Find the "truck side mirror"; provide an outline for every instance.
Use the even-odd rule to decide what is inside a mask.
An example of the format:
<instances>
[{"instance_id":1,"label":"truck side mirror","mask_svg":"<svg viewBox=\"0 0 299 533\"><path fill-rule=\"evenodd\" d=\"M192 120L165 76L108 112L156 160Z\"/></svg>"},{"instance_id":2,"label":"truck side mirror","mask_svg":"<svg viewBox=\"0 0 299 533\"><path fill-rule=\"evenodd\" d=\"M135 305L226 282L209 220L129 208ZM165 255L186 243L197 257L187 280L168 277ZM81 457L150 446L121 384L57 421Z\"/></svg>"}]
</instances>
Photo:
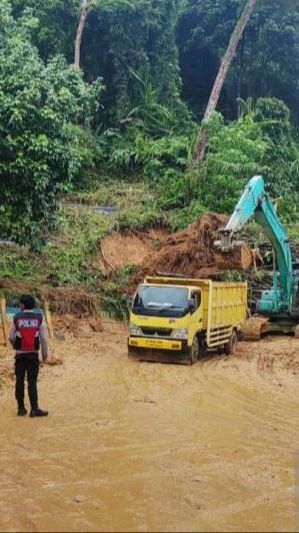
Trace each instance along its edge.
<instances>
[{"instance_id":1,"label":"truck side mirror","mask_svg":"<svg viewBox=\"0 0 299 533\"><path fill-rule=\"evenodd\" d=\"M195 302L193 298L192 298L188 300L188 304L187 305L188 311L192 314L195 310Z\"/></svg>"}]
</instances>

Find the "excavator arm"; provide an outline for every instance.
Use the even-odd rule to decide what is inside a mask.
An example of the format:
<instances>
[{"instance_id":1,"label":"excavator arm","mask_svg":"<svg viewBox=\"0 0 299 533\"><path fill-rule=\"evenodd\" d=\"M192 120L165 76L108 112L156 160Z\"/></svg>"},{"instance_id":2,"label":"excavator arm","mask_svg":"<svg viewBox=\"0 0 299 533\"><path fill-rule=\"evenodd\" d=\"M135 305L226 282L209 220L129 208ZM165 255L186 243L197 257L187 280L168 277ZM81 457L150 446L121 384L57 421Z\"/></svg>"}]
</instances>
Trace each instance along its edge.
<instances>
[{"instance_id":1,"label":"excavator arm","mask_svg":"<svg viewBox=\"0 0 299 533\"><path fill-rule=\"evenodd\" d=\"M279 220L275 210L265 190L264 179L260 176L255 176L250 180L226 226L220 230L220 241L217 242L217 246L223 254L231 251L239 244L235 239L236 233L242 229L249 219L253 216L259 225L261 226L268 237L273 247L278 265L279 277L275 271L273 274L273 286L271 291L264 291L258 305L258 311L269 316L283 314L290 315L292 308L293 284L293 273L292 256L290 247L287 236Z\"/></svg>"}]
</instances>

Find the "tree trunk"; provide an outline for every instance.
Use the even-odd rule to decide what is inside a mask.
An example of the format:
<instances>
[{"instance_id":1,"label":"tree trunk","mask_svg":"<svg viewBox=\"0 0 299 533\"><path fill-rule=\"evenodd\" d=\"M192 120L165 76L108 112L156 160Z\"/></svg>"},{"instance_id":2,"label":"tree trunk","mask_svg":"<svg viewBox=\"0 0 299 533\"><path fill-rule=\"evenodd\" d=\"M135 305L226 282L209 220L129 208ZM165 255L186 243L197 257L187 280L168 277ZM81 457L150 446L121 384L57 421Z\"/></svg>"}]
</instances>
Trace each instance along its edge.
<instances>
[{"instance_id":1,"label":"tree trunk","mask_svg":"<svg viewBox=\"0 0 299 533\"><path fill-rule=\"evenodd\" d=\"M81 8L79 24L78 25L75 43L75 48L74 65L79 68L80 68L80 56L81 48L82 36L87 16L88 12L88 0L82 0L81 4Z\"/></svg>"},{"instance_id":2,"label":"tree trunk","mask_svg":"<svg viewBox=\"0 0 299 533\"><path fill-rule=\"evenodd\" d=\"M249 21L258 0L247 0L243 11L231 37L228 47L225 54L222 59L221 63L208 103L203 120L206 121L215 110L219 99L222 88L231 64L235 55L238 44L242 36L246 26ZM206 129L203 125L200 131L197 141L194 148L194 159L197 164L199 164L203 161L206 149L208 137Z\"/></svg>"}]
</instances>

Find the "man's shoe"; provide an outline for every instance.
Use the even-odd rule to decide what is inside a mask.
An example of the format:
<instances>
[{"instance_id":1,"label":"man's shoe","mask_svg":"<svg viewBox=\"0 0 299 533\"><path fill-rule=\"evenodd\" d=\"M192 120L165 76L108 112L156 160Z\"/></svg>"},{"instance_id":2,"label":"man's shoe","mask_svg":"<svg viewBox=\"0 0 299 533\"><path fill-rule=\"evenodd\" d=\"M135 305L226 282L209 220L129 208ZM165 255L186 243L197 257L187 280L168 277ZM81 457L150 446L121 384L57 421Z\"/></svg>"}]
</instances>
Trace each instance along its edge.
<instances>
[{"instance_id":1,"label":"man's shoe","mask_svg":"<svg viewBox=\"0 0 299 533\"><path fill-rule=\"evenodd\" d=\"M32 409L30 415L30 417L39 417L48 416L48 411L37 408L38 409Z\"/></svg>"},{"instance_id":2,"label":"man's shoe","mask_svg":"<svg viewBox=\"0 0 299 533\"><path fill-rule=\"evenodd\" d=\"M27 414L27 410L24 406L23 408L19 408L18 411L17 416L26 416Z\"/></svg>"}]
</instances>

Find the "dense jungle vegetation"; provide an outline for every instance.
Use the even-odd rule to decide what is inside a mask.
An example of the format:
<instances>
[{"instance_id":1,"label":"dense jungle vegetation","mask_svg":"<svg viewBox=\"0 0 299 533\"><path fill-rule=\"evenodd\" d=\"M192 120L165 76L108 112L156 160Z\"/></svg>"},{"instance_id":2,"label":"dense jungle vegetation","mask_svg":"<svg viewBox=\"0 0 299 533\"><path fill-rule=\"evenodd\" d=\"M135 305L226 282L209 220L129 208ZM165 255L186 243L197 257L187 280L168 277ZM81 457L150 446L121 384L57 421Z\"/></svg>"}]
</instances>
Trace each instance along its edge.
<instances>
[{"instance_id":1,"label":"dense jungle vegetation","mask_svg":"<svg viewBox=\"0 0 299 533\"><path fill-rule=\"evenodd\" d=\"M82 37L80 69L74 66L74 46L81 8L81 0L0 0L0 236L51 256L51 237L61 223L61 199L71 192L88 201L102 191L118 184L142 183L146 193L138 208L138 196L129 205L129 212L121 215L118 223L125 227L144 226L161 220L173 229L184 227L200 214L208 210L230 212L246 181L254 174L263 173L272 196L282 198L278 208L286 223L298 221L299 171L299 0L259 0L239 43L215 112L207 122L208 142L206 154L202 164L196 166L192 160L193 148L220 63L246 0L90 0Z\"/></svg>"}]
</instances>

